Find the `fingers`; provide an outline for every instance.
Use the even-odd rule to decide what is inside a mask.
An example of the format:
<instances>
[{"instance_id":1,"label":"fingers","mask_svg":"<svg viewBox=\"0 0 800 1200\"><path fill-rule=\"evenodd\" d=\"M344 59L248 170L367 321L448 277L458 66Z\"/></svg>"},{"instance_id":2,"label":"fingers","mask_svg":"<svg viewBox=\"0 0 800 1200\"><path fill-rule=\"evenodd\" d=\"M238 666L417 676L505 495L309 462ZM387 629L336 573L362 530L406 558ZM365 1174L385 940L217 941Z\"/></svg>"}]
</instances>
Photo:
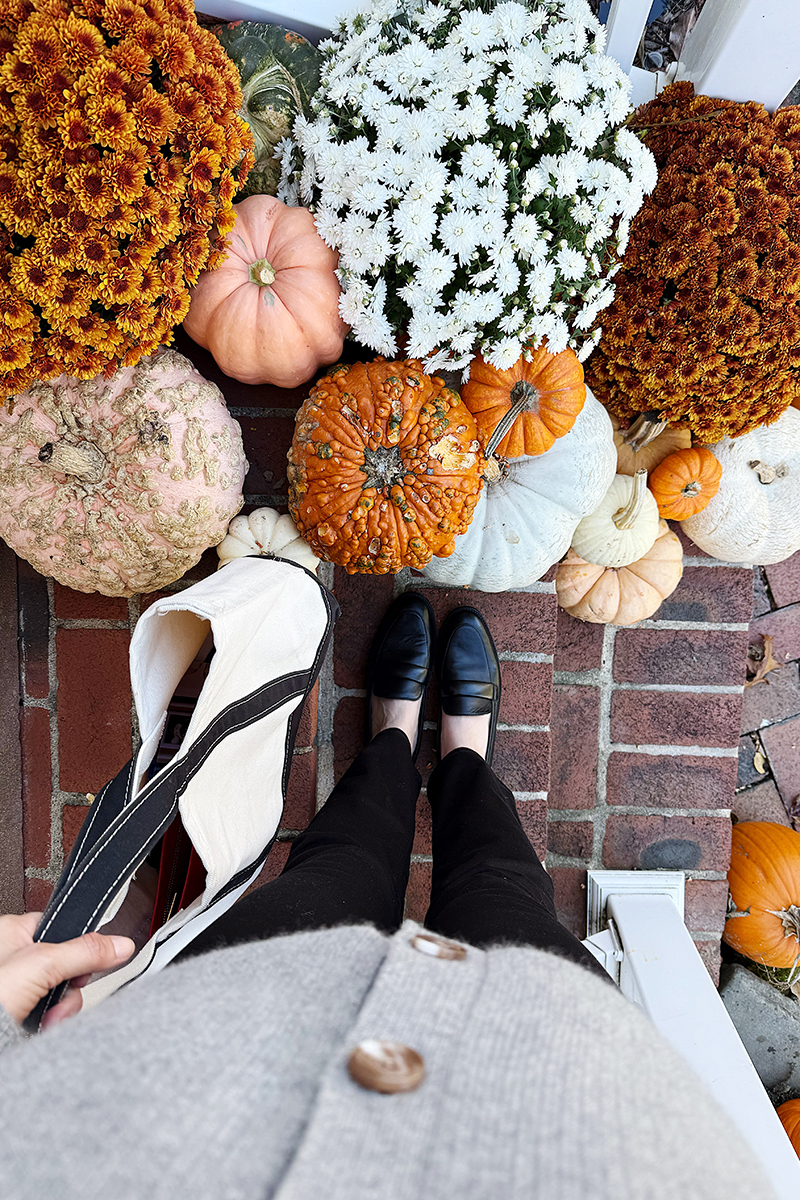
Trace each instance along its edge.
<instances>
[{"instance_id":1,"label":"fingers","mask_svg":"<svg viewBox=\"0 0 800 1200\"><path fill-rule=\"evenodd\" d=\"M82 997L81 992L70 987L61 1001L47 1012L41 1021L41 1029L44 1030L78 1013L82 1006Z\"/></svg>"},{"instance_id":2,"label":"fingers","mask_svg":"<svg viewBox=\"0 0 800 1200\"><path fill-rule=\"evenodd\" d=\"M136 947L130 938L91 933L62 943L41 942L28 945L19 950L0 966L0 1001L15 1020L22 1021L50 990L64 981L108 970L120 965L130 957Z\"/></svg>"},{"instance_id":3,"label":"fingers","mask_svg":"<svg viewBox=\"0 0 800 1200\"><path fill-rule=\"evenodd\" d=\"M18 915L6 915L0 916L0 965L20 949L32 943L34 933L42 916L42 912L31 912Z\"/></svg>"}]
</instances>

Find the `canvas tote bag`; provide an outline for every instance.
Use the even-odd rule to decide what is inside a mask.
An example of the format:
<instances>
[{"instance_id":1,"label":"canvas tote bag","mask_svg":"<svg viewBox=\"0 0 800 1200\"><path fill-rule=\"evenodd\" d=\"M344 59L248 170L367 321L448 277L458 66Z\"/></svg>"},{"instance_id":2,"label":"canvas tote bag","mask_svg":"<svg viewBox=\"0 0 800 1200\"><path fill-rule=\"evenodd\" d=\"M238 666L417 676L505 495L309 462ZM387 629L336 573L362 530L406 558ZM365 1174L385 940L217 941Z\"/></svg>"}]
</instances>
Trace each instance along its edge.
<instances>
[{"instance_id":1,"label":"canvas tote bag","mask_svg":"<svg viewBox=\"0 0 800 1200\"><path fill-rule=\"evenodd\" d=\"M130 646L131 685L142 740L138 753L96 796L36 931L35 940L61 942L95 930L136 935L138 952L123 967L94 979L83 988L84 1005L91 1006L141 975L160 969L239 898L261 870L279 824L303 702L314 685L332 636L339 605L313 574L298 564L273 557L244 557L231 562L213 576L153 604L138 621ZM214 651L182 741L173 758L159 769L155 760L175 689L212 639ZM40 1003L25 1023L30 1032L39 1028L44 1013L59 1000L68 984L61 984ZM154 870L145 863L154 851L162 858L153 892ZM141 883L149 871L151 887Z\"/></svg>"}]
</instances>

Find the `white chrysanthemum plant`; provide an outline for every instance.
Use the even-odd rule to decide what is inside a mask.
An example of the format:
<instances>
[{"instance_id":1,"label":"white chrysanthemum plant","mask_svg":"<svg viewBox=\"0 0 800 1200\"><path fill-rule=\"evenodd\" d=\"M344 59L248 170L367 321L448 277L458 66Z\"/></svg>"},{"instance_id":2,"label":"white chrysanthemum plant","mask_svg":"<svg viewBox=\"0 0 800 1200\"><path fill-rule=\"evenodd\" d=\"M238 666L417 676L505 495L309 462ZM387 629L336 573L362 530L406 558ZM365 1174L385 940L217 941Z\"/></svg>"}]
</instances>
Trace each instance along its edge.
<instances>
[{"instance_id":1,"label":"white chrysanthemum plant","mask_svg":"<svg viewBox=\"0 0 800 1200\"><path fill-rule=\"evenodd\" d=\"M613 278L626 245L630 223L657 177L652 155L632 132L621 126L630 111L629 81L616 62L604 54L604 31L584 0L530 0L530 4L473 0L427 3L423 0L364 0L323 44L322 80L311 118L297 117L292 136L279 144L282 172L279 199L312 208L320 236L339 253L340 309L356 340L384 355L395 356L401 334L403 353L424 360L429 370L466 369L479 350L497 368L510 368L524 351L546 342L553 354L572 346L584 360L598 339L597 316L613 299Z\"/></svg>"}]
</instances>

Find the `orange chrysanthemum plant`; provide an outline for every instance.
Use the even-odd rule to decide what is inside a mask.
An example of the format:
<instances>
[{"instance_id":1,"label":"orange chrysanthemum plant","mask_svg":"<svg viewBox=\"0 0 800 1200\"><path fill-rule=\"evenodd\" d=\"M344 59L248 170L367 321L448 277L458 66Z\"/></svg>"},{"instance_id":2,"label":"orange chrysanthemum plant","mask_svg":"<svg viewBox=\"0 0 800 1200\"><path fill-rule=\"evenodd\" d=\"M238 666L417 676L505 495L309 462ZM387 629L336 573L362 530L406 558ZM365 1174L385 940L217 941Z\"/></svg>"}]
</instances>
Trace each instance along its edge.
<instances>
[{"instance_id":1,"label":"orange chrysanthemum plant","mask_svg":"<svg viewBox=\"0 0 800 1200\"><path fill-rule=\"evenodd\" d=\"M214 35L198 26L190 0L4 0L0 13L0 398L20 393L34 381L66 374L85 379L134 363L166 341L189 307L189 290L205 267L215 267L225 255L225 236L233 224L232 198L252 163L252 139L238 112L242 100L237 72Z\"/></svg>"},{"instance_id":2,"label":"orange chrysanthemum plant","mask_svg":"<svg viewBox=\"0 0 800 1200\"><path fill-rule=\"evenodd\" d=\"M633 221L613 304L602 314L602 341L586 365L586 382L625 425L643 412L671 423L686 422L698 443L712 443L772 422L800 395L800 108L786 107L771 115L760 105L694 96L692 85L683 81L668 88L630 118L630 126L643 136L659 167L659 182Z\"/></svg>"}]
</instances>

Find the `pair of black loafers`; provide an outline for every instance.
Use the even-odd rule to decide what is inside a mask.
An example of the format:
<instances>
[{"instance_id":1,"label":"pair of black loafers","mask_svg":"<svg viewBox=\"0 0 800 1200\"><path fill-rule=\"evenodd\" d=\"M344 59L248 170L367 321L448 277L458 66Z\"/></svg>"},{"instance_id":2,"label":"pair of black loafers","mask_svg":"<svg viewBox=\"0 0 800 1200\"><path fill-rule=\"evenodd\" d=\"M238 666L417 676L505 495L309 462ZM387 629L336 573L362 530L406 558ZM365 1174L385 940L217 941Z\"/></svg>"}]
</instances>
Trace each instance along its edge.
<instances>
[{"instance_id":1,"label":"pair of black loafers","mask_svg":"<svg viewBox=\"0 0 800 1200\"><path fill-rule=\"evenodd\" d=\"M439 681L441 712L448 715L490 715L490 729L485 761L491 765L500 704L501 688L500 664L490 632L480 614L473 607L461 606L447 614L438 635L439 654L434 654L437 639L433 610L425 597L416 592L404 592L396 599L385 614L371 646L367 677L367 741L372 738L371 696L394 699L422 700L413 756L418 754L424 719L425 693L433 673L435 660Z\"/></svg>"}]
</instances>

